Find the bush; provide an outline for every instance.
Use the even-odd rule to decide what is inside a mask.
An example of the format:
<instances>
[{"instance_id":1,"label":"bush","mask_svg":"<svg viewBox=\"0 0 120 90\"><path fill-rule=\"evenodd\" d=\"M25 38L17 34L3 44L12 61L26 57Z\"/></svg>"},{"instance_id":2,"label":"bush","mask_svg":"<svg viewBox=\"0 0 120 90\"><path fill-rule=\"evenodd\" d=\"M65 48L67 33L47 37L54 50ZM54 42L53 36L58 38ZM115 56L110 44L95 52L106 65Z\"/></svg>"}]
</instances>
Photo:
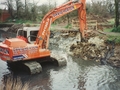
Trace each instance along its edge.
<instances>
[{"instance_id":1,"label":"bush","mask_svg":"<svg viewBox=\"0 0 120 90\"><path fill-rule=\"evenodd\" d=\"M116 28L117 27L113 28L112 32L120 32L120 25Z\"/></svg>"}]
</instances>

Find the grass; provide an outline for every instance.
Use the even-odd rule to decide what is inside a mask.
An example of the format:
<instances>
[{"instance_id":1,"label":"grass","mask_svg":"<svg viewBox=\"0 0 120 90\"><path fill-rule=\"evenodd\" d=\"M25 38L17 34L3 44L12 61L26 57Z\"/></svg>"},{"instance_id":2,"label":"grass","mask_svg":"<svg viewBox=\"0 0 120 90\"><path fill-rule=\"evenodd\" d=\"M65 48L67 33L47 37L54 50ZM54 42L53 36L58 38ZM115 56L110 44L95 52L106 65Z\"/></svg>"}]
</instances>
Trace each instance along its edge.
<instances>
[{"instance_id":1,"label":"grass","mask_svg":"<svg viewBox=\"0 0 120 90\"><path fill-rule=\"evenodd\" d=\"M113 17L112 19L108 19L109 24L113 24L114 26L115 20Z\"/></svg>"},{"instance_id":2,"label":"grass","mask_svg":"<svg viewBox=\"0 0 120 90\"><path fill-rule=\"evenodd\" d=\"M115 23L115 19L113 18L106 20L108 21L108 25L114 25ZM105 27L104 32L113 32L111 31L115 28L106 28Z\"/></svg>"},{"instance_id":3,"label":"grass","mask_svg":"<svg viewBox=\"0 0 120 90\"><path fill-rule=\"evenodd\" d=\"M115 39L116 38L115 42L116 44L120 44L120 36L117 36L113 35L115 36L111 35L107 35L108 39L107 37L107 40L111 40L110 41ZM112 30L116 31L114 30L120 30L120 25L119 27L115 29L116 28L106 28L105 27L104 32L109 32L107 33L112 32L114 31ZM114 19L110 19L109 22L112 24L114 24Z\"/></svg>"},{"instance_id":4,"label":"grass","mask_svg":"<svg viewBox=\"0 0 120 90\"><path fill-rule=\"evenodd\" d=\"M112 32L113 29L111 28L106 28L105 27L104 32Z\"/></svg>"},{"instance_id":5,"label":"grass","mask_svg":"<svg viewBox=\"0 0 120 90\"><path fill-rule=\"evenodd\" d=\"M120 25L117 27L113 28L112 32L120 32Z\"/></svg>"},{"instance_id":6,"label":"grass","mask_svg":"<svg viewBox=\"0 0 120 90\"><path fill-rule=\"evenodd\" d=\"M67 24L69 25L65 26L65 28L70 29L72 28L72 25L71 24Z\"/></svg>"},{"instance_id":7,"label":"grass","mask_svg":"<svg viewBox=\"0 0 120 90\"><path fill-rule=\"evenodd\" d=\"M23 85L21 79L19 78L15 79L13 78L9 78L7 79L2 83L5 83L0 85L0 90L29 90L29 84L27 83Z\"/></svg>"},{"instance_id":8,"label":"grass","mask_svg":"<svg viewBox=\"0 0 120 90\"><path fill-rule=\"evenodd\" d=\"M120 44L120 36L116 36L108 35L108 40L110 40L110 41L115 39L116 38L115 42L116 44Z\"/></svg>"},{"instance_id":9,"label":"grass","mask_svg":"<svg viewBox=\"0 0 120 90\"><path fill-rule=\"evenodd\" d=\"M56 28L56 24L52 23L50 27L51 32L52 31L56 30L55 26Z\"/></svg>"},{"instance_id":10,"label":"grass","mask_svg":"<svg viewBox=\"0 0 120 90\"><path fill-rule=\"evenodd\" d=\"M15 20L11 19L9 19L3 23L10 23L23 24L24 23L29 24L33 24L34 22L30 20L18 19L13 19Z\"/></svg>"},{"instance_id":11,"label":"grass","mask_svg":"<svg viewBox=\"0 0 120 90\"><path fill-rule=\"evenodd\" d=\"M108 40L114 40L116 38L115 42L116 44L120 44L120 36L117 36L113 35L115 36L111 35L107 35L108 37L107 41ZM112 32L113 30L113 28L108 28L104 29L104 32Z\"/></svg>"}]
</instances>

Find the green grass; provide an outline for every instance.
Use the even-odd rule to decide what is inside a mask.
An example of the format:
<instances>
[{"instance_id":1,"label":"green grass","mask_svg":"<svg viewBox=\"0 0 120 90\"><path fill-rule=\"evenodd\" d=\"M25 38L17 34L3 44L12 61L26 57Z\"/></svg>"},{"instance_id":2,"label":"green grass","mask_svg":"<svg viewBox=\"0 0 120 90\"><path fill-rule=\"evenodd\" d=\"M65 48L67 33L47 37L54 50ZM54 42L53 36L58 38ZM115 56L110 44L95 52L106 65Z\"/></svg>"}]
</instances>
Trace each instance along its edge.
<instances>
[{"instance_id":1,"label":"green grass","mask_svg":"<svg viewBox=\"0 0 120 90\"><path fill-rule=\"evenodd\" d=\"M105 27L104 32L112 32L113 28L106 28Z\"/></svg>"},{"instance_id":2,"label":"green grass","mask_svg":"<svg viewBox=\"0 0 120 90\"><path fill-rule=\"evenodd\" d=\"M109 39L110 41L115 39L116 38L115 42L116 44L120 44L120 36L115 36L109 35L108 37L108 41Z\"/></svg>"},{"instance_id":3,"label":"green grass","mask_svg":"<svg viewBox=\"0 0 120 90\"><path fill-rule=\"evenodd\" d=\"M65 28L70 29L73 27L71 26L73 25L69 24L65 26Z\"/></svg>"},{"instance_id":4,"label":"green grass","mask_svg":"<svg viewBox=\"0 0 120 90\"><path fill-rule=\"evenodd\" d=\"M107 24L110 25L114 25L115 23L115 19L114 18L106 20L109 22ZM106 28L105 27L104 32L113 32L111 31L115 28ZM104 24L103 23L103 25L104 25ZM105 25L106 25L106 24L105 24Z\"/></svg>"}]
</instances>

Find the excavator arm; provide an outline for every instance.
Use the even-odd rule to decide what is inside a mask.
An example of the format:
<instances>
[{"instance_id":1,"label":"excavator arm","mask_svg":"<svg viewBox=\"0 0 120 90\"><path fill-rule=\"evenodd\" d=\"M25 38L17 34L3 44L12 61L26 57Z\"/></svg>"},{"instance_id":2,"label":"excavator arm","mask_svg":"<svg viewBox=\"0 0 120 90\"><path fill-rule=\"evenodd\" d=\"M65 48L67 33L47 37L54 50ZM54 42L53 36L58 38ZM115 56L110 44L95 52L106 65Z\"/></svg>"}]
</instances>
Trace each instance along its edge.
<instances>
[{"instance_id":1,"label":"excavator arm","mask_svg":"<svg viewBox=\"0 0 120 90\"><path fill-rule=\"evenodd\" d=\"M80 21L79 25L80 27L80 31L82 35L82 38L86 37L85 36L84 31L86 28L86 8L85 1L87 0L81 0L78 2L74 2L71 0L69 2L61 6L54 9L44 16L43 20L42 20L38 34L36 39L35 44L38 44L41 49L45 48L46 50L48 47L50 33L50 29L49 31L52 22L53 22L57 19L73 11L78 9L79 23Z\"/></svg>"}]
</instances>

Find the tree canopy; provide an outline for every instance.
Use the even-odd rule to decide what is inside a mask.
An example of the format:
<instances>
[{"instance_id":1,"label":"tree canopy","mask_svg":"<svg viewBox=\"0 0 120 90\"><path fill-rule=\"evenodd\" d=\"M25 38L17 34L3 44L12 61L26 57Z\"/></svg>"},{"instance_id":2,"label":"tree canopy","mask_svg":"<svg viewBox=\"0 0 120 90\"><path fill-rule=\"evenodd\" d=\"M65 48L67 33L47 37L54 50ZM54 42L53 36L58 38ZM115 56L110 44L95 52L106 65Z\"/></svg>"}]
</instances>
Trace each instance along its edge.
<instances>
[{"instance_id":1,"label":"tree canopy","mask_svg":"<svg viewBox=\"0 0 120 90\"><path fill-rule=\"evenodd\" d=\"M40 21L48 11L57 6L56 3L56 2L53 4L48 0L48 3L41 5L37 5L39 4L37 3L41 1L36 2L33 0L32 4L29 0L24 0L24 2L21 1L23 0L7 0L3 3L2 4L6 5L10 14L12 19L21 19L35 21ZM86 4L87 8L87 12L88 14L91 13L95 15L99 15L103 17L113 17L117 18L115 20L115 26L118 27L119 25L119 19L120 15L119 17L120 9L119 10L120 6L120 0L91 0L91 3L88 3ZM66 15L62 17L64 21L65 20L68 19L68 23L70 22L69 20L72 16L73 17L77 16L77 12L75 10L74 12L70 12L72 13ZM70 0L66 0L66 2L68 1ZM60 20L59 18L58 21Z\"/></svg>"}]
</instances>

